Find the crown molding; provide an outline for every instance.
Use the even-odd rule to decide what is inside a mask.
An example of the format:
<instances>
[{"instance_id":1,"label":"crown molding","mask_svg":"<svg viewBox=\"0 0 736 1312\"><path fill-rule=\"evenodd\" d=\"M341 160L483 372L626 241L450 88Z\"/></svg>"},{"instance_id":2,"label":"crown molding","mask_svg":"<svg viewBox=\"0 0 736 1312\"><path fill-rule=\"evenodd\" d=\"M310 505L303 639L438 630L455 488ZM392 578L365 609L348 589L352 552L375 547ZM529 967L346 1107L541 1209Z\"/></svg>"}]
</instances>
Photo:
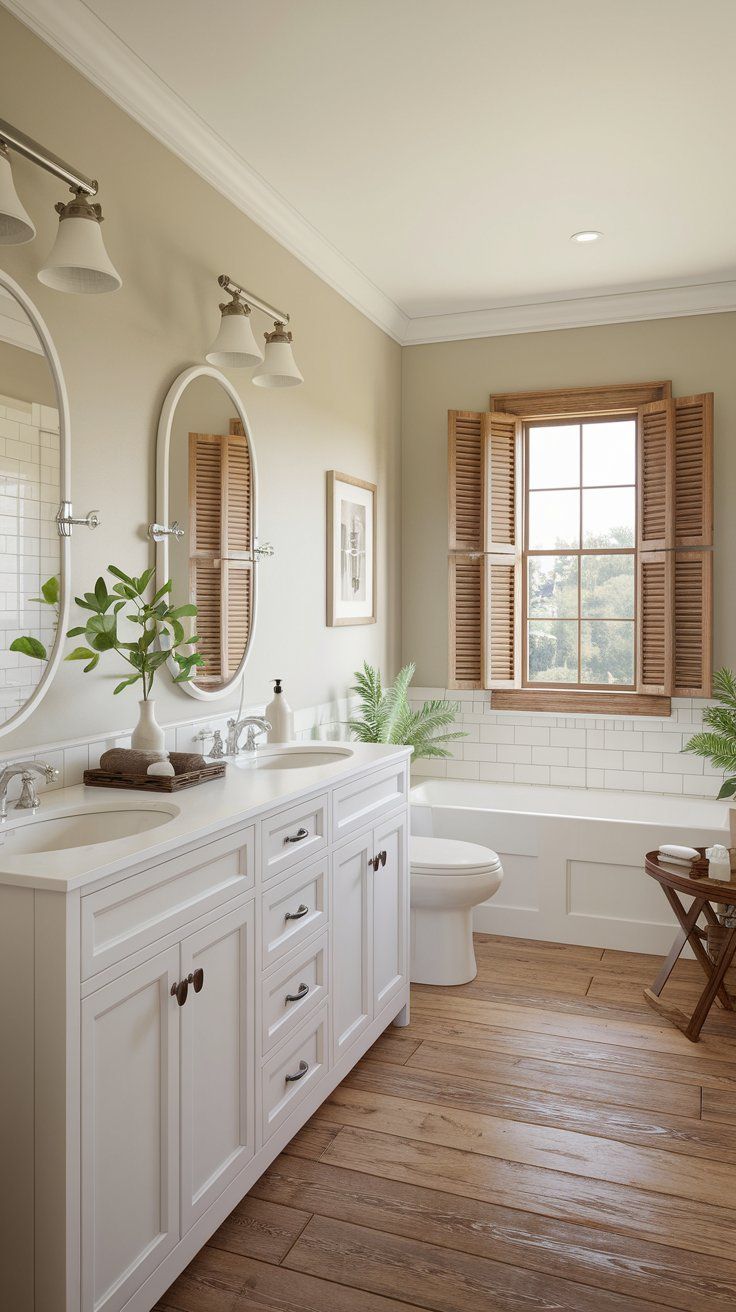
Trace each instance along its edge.
<instances>
[{"instance_id":1,"label":"crown molding","mask_svg":"<svg viewBox=\"0 0 736 1312\"><path fill-rule=\"evenodd\" d=\"M498 306L472 311L410 318L402 343L406 346L468 339L529 333L726 312L736 310L736 278L722 281L645 289L622 290L585 296Z\"/></svg>"},{"instance_id":2,"label":"crown molding","mask_svg":"<svg viewBox=\"0 0 736 1312\"><path fill-rule=\"evenodd\" d=\"M409 320L399 307L360 271L231 148L80 0L1 0L6 8L123 110L329 285L394 339L402 342Z\"/></svg>"},{"instance_id":3,"label":"crown molding","mask_svg":"<svg viewBox=\"0 0 736 1312\"><path fill-rule=\"evenodd\" d=\"M600 291L582 296L569 295L446 314L411 317L357 268L235 152L80 0L0 0L1 4L165 146L375 324L403 346L736 311L736 279L684 283L679 285Z\"/></svg>"}]
</instances>

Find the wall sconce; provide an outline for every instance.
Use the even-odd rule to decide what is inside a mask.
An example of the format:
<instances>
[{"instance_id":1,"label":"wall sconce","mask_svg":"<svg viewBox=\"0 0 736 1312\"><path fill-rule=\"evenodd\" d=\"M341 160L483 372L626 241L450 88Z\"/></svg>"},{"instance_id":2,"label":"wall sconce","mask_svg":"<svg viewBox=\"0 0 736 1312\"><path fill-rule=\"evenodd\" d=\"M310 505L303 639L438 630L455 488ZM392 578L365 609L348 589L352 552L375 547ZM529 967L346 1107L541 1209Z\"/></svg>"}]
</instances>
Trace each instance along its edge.
<instances>
[{"instance_id":1,"label":"wall sconce","mask_svg":"<svg viewBox=\"0 0 736 1312\"><path fill-rule=\"evenodd\" d=\"M211 364L226 368L246 368L259 365L253 376L254 384L265 387L281 387L297 385L303 382L303 377L295 361L291 345L292 335L286 326L289 322L288 313L266 303L223 274L218 279L218 284L231 296L231 301L220 305L221 321L217 336L205 358ZM267 314L274 322L274 330L264 334L266 343L265 356L258 346L250 322L252 308Z\"/></svg>"},{"instance_id":2,"label":"wall sconce","mask_svg":"<svg viewBox=\"0 0 736 1312\"><path fill-rule=\"evenodd\" d=\"M40 281L56 290L86 294L101 293L118 289L123 284L105 249L100 227L103 220L101 206L90 201L97 193L99 183L86 177L18 130L0 119L0 244L18 244L32 240L35 235L35 227L18 198L13 182L9 151L14 150L68 184L74 198L65 204L60 201L55 207L59 217L59 228L53 248L38 275Z\"/></svg>"}]
</instances>

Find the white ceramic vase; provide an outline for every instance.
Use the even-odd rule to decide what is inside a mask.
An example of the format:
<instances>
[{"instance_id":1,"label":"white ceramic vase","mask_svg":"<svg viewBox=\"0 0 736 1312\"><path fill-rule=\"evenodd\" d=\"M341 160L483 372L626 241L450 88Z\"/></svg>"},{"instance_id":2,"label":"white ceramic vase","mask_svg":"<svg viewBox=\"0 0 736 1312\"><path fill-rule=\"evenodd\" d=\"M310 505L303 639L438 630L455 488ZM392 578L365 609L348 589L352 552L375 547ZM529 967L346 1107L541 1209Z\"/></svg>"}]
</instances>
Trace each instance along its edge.
<instances>
[{"instance_id":1,"label":"white ceramic vase","mask_svg":"<svg viewBox=\"0 0 736 1312\"><path fill-rule=\"evenodd\" d=\"M139 700L139 719L131 737L131 747L136 750L160 754L165 754L165 738L164 731L158 723L155 714L155 700Z\"/></svg>"}]
</instances>

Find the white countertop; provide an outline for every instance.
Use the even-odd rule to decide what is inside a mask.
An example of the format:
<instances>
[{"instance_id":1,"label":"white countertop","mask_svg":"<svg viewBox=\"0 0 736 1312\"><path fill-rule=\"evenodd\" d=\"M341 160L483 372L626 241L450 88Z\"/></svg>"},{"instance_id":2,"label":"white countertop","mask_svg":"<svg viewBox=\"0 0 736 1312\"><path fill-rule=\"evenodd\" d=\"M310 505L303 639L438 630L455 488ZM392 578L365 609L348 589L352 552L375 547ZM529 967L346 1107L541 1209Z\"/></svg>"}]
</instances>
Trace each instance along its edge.
<instances>
[{"instance_id":1,"label":"white countertop","mask_svg":"<svg viewBox=\"0 0 736 1312\"><path fill-rule=\"evenodd\" d=\"M209 839L233 826L247 823L266 812L346 781L366 770L411 756L411 748L378 744L349 743L352 755L330 763L297 769L263 770L239 767L230 761L224 778L173 793L153 793L78 786L43 793L36 820L50 820L78 810L102 812L135 809L171 812L171 818L161 825L137 834L100 843L45 852L10 855L11 840L3 839L14 829L34 821L9 808L7 829L0 825L0 884L68 892L152 861L160 861L180 848ZM344 749L348 744L314 743L314 747Z\"/></svg>"}]
</instances>

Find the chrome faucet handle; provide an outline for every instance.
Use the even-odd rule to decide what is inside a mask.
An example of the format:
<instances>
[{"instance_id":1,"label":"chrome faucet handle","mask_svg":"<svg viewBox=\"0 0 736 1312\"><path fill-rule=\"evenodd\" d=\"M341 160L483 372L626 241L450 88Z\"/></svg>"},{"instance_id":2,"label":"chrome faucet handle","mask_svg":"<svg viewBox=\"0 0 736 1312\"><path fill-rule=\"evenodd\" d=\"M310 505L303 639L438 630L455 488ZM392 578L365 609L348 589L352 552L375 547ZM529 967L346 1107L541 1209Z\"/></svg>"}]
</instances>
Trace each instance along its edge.
<instances>
[{"instance_id":1,"label":"chrome faucet handle","mask_svg":"<svg viewBox=\"0 0 736 1312\"><path fill-rule=\"evenodd\" d=\"M251 722L248 725L245 750L252 752L256 750L256 738L258 734L268 732L272 727L271 723L263 719L255 723Z\"/></svg>"},{"instance_id":2,"label":"chrome faucet handle","mask_svg":"<svg viewBox=\"0 0 736 1312\"><path fill-rule=\"evenodd\" d=\"M24 810L29 809L35 810L40 804L34 773L50 783L59 778L59 770L43 762L38 763L31 761L20 763L16 766L7 767L0 780L2 788L2 806L0 810L0 816L5 817L7 786L11 778L20 773L21 779L21 791L18 799L14 804L14 809Z\"/></svg>"}]
</instances>

